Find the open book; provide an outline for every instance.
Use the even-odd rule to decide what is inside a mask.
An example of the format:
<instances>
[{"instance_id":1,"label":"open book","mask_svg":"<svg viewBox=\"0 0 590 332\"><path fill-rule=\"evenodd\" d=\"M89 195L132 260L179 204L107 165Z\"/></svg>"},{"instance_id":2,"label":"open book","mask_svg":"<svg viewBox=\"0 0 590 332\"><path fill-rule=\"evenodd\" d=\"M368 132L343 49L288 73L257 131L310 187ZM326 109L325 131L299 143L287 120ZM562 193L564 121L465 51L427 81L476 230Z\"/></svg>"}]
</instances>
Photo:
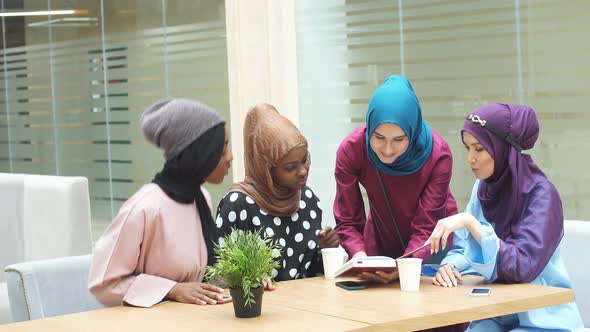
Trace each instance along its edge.
<instances>
[{"instance_id":1,"label":"open book","mask_svg":"<svg viewBox=\"0 0 590 332\"><path fill-rule=\"evenodd\" d=\"M353 258L347 262L335 272L335 277L355 276L363 272L372 272L379 271L392 272L396 267L396 263L395 259L389 257L383 256L369 256L365 257L359 257Z\"/></svg>"}]
</instances>

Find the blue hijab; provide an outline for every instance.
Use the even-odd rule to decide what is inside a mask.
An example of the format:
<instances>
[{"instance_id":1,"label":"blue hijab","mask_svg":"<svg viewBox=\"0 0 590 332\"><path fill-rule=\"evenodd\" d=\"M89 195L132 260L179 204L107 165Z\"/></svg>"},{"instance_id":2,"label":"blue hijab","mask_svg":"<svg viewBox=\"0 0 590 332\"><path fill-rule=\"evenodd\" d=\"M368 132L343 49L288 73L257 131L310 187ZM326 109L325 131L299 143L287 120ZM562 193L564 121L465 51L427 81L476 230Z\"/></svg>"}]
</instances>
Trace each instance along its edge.
<instances>
[{"instance_id":1,"label":"blue hijab","mask_svg":"<svg viewBox=\"0 0 590 332\"><path fill-rule=\"evenodd\" d=\"M422 118L420 105L416 95L409 81L401 76L393 75L386 79L383 83L375 92L371 98L366 117L366 141L369 159L374 166L388 175L397 176L409 175L418 172L429 158L432 150L432 134L428 123ZM405 133L409 139L408 149L391 164L382 163L371 147L369 140L375 129L383 123L391 123L400 127Z\"/></svg>"}]
</instances>

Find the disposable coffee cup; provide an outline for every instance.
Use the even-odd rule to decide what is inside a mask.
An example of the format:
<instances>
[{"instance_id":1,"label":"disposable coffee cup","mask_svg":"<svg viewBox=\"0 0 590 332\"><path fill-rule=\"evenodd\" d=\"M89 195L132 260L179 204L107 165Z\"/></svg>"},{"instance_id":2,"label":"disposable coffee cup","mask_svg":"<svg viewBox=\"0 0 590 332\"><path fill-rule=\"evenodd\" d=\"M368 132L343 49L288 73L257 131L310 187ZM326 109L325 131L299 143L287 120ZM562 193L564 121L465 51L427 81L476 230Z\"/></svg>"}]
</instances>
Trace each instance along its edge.
<instances>
[{"instance_id":1,"label":"disposable coffee cup","mask_svg":"<svg viewBox=\"0 0 590 332\"><path fill-rule=\"evenodd\" d=\"M335 279L335 272L347 261L348 257L347 253L343 249L339 248L325 248L321 250L324 270L324 276L329 279Z\"/></svg>"},{"instance_id":2,"label":"disposable coffee cup","mask_svg":"<svg viewBox=\"0 0 590 332\"><path fill-rule=\"evenodd\" d=\"M402 291L419 291L422 260L423 259L417 258L403 258L396 260L396 262L398 268L400 283L400 287Z\"/></svg>"}]
</instances>

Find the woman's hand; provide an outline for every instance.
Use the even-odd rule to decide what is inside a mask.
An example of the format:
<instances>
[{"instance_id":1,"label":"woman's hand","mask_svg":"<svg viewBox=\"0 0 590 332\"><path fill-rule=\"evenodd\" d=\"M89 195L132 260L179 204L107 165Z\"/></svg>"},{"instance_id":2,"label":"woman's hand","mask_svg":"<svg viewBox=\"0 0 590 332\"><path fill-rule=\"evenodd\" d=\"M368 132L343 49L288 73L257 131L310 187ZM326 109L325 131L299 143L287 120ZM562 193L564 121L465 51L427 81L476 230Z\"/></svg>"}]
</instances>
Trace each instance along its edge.
<instances>
[{"instance_id":1,"label":"woman's hand","mask_svg":"<svg viewBox=\"0 0 590 332\"><path fill-rule=\"evenodd\" d=\"M274 291L276 288L276 287L273 283L271 279L265 279L262 283L263 288L266 290L270 291Z\"/></svg>"},{"instance_id":2,"label":"woman's hand","mask_svg":"<svg viewBox=\"0 0 590 332\"><path fill-rule=\"evenodd\" d=\"M216 304L223 301L222 297L223 289L210 284L197 282L188 282L184 283L177 283L170 291L165 298L183 303L189 303L201 305L212 304Z\"/></svg>"},{"instance_id":3,"label":"woman's hand","mask_svg":"<svg viewBox=\"0 0 590 332\"><path fill-rule=\"evenodd\" d=\"M319 232L319 246L321 249L326 248L334 248L339 246L340 244L340 239L338 235L335 230L330 227L328 227Z\"/></svg>"},{"instance_id":4,"label":"woman's hand","mask_svg":"<svg viewBox=\"0 0 590 332\"><path fill-rule=\"evenodd\" d=\"M444 287L453 287L458 285L458 282L463 282L461 275L457 269L451 264L445 264L438 270L436 274L433 278L433 284Z\"/></svg>"},{"instance_id":5,"label":"woman's hand","mask_svg":"<svg viewBox=\"0 0 590 332\"><path fill-rule=\"evenodd\" d=\"M380 283L386 284L399 279L399 272L397 271L388 272L380 271L376 271L375 273L371 272L364 272L359 275L358 276L362 279Z\"/></svg>"},{"instance_id":6,"label":"woman's hand","mask_svg":"<svg viewBox=\"0 0 590 332\"><path fill-rule=\"evenodd\" d=\"M443 251L446 247L448 238L450 234L457 230L467 227L472 231L472 227L475 223L480 224L471 214L465 213L460 213L455 215L445 218L439 220L430 237L431 253L437 253L442 247Z\"/></svg>"}]
</instances>

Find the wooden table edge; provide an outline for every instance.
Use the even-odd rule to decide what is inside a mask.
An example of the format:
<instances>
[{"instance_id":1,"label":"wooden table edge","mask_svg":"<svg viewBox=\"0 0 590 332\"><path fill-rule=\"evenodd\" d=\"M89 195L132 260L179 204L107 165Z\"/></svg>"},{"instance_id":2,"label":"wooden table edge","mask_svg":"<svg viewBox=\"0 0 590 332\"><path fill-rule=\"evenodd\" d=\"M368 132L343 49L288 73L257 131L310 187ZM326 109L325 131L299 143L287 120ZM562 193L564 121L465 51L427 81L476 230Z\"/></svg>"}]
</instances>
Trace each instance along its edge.
<instances>
[{"instance_id":1,"label":"wooden table edge","mask_svg":"<svg viewBox=\"0 0 590 332\"><path fill-rule=\"evenodd\" d=\"M427 320L422 317L416 317L394 322L374 324L360 321L362 323L371 324L370 326L358 329L348 331L363 332L407 331L426 329L456 324L466 322L466 320L455 317L463 313L469 313L472 318L471 321L484 319L506 315L515 313L512 308L525 305L527 309L518 312L527 311L551 306L574 302L574 291L571 289L563 288L562 292L550 295L542 295L537 297L515 300L499 304L492 304L485 307L479 307L472 311L472 309L463 309L457 310L453 313L442 313L433 315ZM490 313L486 308L495 308L494 313ZM536 304L531 306L531 302ZM501 304L501 307L496 307Z\"/></svg>"}]
</instances>

